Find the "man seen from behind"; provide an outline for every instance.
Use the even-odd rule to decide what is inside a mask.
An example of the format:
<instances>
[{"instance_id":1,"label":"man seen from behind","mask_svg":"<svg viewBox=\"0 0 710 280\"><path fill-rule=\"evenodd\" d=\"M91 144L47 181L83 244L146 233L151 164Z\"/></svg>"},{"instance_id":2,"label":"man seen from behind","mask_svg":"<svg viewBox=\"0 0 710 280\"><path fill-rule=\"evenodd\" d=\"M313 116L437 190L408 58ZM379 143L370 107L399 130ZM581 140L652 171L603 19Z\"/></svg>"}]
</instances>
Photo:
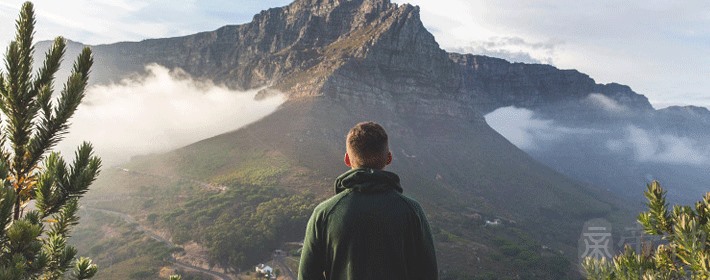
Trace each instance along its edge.
<instances>
[{"instance_id":1,"label":"man seen from behind","mask_svg":"<svg viewBox=\"0 0 710 280\"><path fill-rule=\"evenodd\" d=\"M356 125L349 131L346 140L345 164L352 169L337 177L335 184L335 195L316 207L308 223L300 263L298 280L330 279L343 280L376 280L381 279L394 280L398 279L407 280L417 279L426 280L438 280L438 272L434 246L428 222L419 204L414 200L403 195L399 178L396 174L382 170L392 162L392 155L389 150L388 137L383 127L373 122L364 122Z\"/></svg>"}]
</instances>

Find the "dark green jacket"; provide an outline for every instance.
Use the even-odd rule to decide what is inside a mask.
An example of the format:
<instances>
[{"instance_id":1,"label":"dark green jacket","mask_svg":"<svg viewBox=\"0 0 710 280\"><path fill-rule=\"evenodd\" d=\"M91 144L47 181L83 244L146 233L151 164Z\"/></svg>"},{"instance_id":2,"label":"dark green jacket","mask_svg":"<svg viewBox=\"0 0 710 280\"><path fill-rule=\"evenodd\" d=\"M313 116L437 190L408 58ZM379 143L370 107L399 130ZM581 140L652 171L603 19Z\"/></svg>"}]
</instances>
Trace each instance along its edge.
<instances>
[{"instance_id":1,"label":"dark green jacket","mask_svg":"<svg viewBox=\"0 0 710 280\"><path fill-rule=\"evenodd\" d=\"M403 195L398 176L391 172L369 169L353 169L338 177L335 184L336 195L316 207L308 223L300 263L298 280L330 279L369 280L385 279L389 280L404 279L409 280L413 279L432 280L438 279L438 272L435 251L428 223L420 205L415 201Z\"/></svg>"}]
</instances>

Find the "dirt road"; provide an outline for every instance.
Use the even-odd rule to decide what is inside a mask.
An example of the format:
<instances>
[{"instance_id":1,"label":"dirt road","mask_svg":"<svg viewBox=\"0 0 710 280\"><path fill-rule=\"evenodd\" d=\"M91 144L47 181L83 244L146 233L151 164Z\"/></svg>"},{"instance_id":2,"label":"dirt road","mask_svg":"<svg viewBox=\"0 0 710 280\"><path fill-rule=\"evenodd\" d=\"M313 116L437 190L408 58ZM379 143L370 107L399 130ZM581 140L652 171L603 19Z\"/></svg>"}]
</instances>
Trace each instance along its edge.
<instances>
[{"instance_id":1,"label":"dirt road","mask_svg":"<svg viewBox=\"0 0 710 280\"><path fill-rule=\"evenodd\" d=\"M152 231L144 227L131 216L125 213L110 210L91 207L85 207L83 208L89 211L94 211L116 216L120 217L127 223L137 225L136 229L142 232L151 238L157 241L165 244L170 248L180 247ZM171 257L170 262L179 267L187 270L200 272L209 275L215 279L222 280L233 280L237 279L228 275L199 267L194 266L188 263L181 262Z\"/></svg>"}]
</instances>

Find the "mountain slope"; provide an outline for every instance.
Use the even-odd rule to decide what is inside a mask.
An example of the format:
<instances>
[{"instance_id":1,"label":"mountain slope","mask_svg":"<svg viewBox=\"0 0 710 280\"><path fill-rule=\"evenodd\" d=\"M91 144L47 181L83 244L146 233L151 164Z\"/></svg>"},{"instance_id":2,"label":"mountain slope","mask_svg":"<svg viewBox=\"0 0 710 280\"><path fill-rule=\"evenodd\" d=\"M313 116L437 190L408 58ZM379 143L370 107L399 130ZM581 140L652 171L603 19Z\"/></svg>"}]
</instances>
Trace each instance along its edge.
<instances>
[{"instance_id":1,"label":"mountain slope","mask_svg":"<svg viewBox=\"0 0 710 280\"><path fill-rule=\"evenodd\" d=\"M706 191L710 176L705 170L710 167L709 114L708 109L691 106L655 110L646 97L635 92L627 86L614 83L598 84L588 76L575 70L561 70L549 65L511 63L501 59L467 54L453 54L449 57L457 63L462 73L463 89L466 95L475 97L474 106L486 114L505 107L507 116L497 129L509 131L511 127L518 131L505 136L517 141L531 156L558 171L579 181L586 182L603 190L608 189L633 201L643 201L642 191L651 180L658 180L666 185L672 202L693 203Z\"/></svg>"},{"instance_id":2,"label":"mountain slope","mask_svg":"<svg viewBox=\"0 0 710 280\"><path fill-rule=\"evenodd\" d=\"M255 188L274 187L291 194L313 194L317 200L332 195L332 180L343 171L344 137L348 129L358 121L373 120L384 125L391 137L391 148L396 159L389 169L401 175L405 192L422 203L434 226L443 276L452 278L470 279L484 271L502 278L559 278L576 276L576 244L584 222L592 218L618 219L614 198L575 182L535 161L489 127L484 120L480 94L474 94L466 86L466 74L436 42L420 21L417 7L393 4L386 0L299 0L286 7L270 9L257 15L251 23L183 37L94 46L97 67L94 71L96 82L115 81L151 63L180 68L197 77L213 79L236 88L268 87L286 93L290 99L275 113L239 130L210 138L168 153L136 158L125 167L132 172L170 178L186 178L233 188L248 186ZM126 178L125 188L136 191L158 187L143 183L137 178ZM503 227L486 227L486 220L502 219ZM147 198L135 197L148 210L153 209ZM175 207L187 206L178 198ZM169 193L171 186L159 186Z\"/></svg>"},{"instance_id":3,"label":"mountain slope","mask_svg":"<svg viewBox=\"0 0 710 280\"><path fill-rule=\"evenodd\" d=\"M389 110L389 104L376 104L364 99L353 99L347 104L330 100L289 101L275 113L243 129L208 139L163 155L134 160L127 168L153 174L176 175L210 181L229 186L259 183L247 172L241 172L266 158L273 163L284 161L286 168L267 177L267 185L283 186L287 192L315 193L321 199L333 194L332 183L335 177L347 169L341 162L344 152L343 137L352 123L367 118L381 123L389 130L395 161L388 169L401 175L406 194L420 201L430 217L437 232L447 232L436 237L454 239L438 243L443 270L458 270L468 275L474 275L475 269L461 260L481 258L480 268L502 275L512 272L518 273L530 268L506 266L491 259L497 250L492 242L495 237L516 239L515 231L522 230L525 236L540 245L532 252L542 254L539 248L544 245L564 251L563 256L569 261L575 261L576 241L584 220L597 217L608 217L614 210L612 204L599 199L597 194L569 180L534 161L484 124L467 119L411 111L399 113ZM496 218L504 220L507 228L501 232L483 227L484 221ZM549 271L555 275L561 271ZM542 261L532 265L541 266Z\"/></svg>"}]
</instances>

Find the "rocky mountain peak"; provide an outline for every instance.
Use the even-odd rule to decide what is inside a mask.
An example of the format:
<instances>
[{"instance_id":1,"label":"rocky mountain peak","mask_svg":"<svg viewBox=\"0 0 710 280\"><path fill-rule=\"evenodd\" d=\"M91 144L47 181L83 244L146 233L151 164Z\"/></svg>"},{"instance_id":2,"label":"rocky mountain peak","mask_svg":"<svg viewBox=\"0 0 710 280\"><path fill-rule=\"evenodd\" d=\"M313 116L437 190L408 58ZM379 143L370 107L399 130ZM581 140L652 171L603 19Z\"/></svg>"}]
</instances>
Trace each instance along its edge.
<instances>
[{"instance_id":1,"label":"rocky mountain peak","mask_svg":"<svg viewBox=\"0 0 710 280\"><path fill-rule=\"evenodd\" d=\"M443 77L453 73L454 65L448 60L444 51L440 49L433 36L424 28L419 15L419 8L408 4L402 5L393 4L386 0L357 0L349 1L327 0L304 0L295 2L284 8L287 19L295 25L305 26L298 34L298 40L307 44L293 44L288 51L305 51L313 54L312 58L302 70L307 75L290 75L274 81L274 86L294 96L314 96L340 94L358 95L367 92L378 95L386 94L397 95L419 88L425 94L441 95L441 83L456 77ZM390 76L395 80L382 81Z\"/></svg>"},{"instance_id":2,"label":"rocky mountain peak","mask_svg":"<svg viewBox=\"0 0 710 280\"><path fill-rule=\"evenodd\" d=\"M252 22L245 25L251 28L264 29L271 32L263 35L285 33L294 33L281 38L286 44L291 43L289 39L294 39L298 42L308 41L310 47L321 47L331 43L342 36L363 28L377 20L384 14L388 14L398 9L399 5L390 3L389 0L297 0L287 6L263 11L255 16Z\"/></svg>"},{"instance_id":3,"label":"rocky mountain peak","mask_svg":"<svg viewBox=\"0 0 710 280\"><path fill-rule=\"evenodd\" d=\"M194 76L213 80L233 88L244 89L266 87L287 93L291 98L331 97L342 98L357 98L384 102L421 104L421 99L429 100L427 104L442 104L439 111L452 115L461 115L465 112L474 111L484 113L502 106L532 107L560 100L580 100L592 93L601 93L632 109L637 102L642 109L652 109L646 98L621 85L600 85L588 76L575 70L561 70L549 65L512 63L499 59L472 55L450 54L441 49L434 37L422 24L418 7L406 4L399 5L388 0L297 0L286 6L266 10L255 15L251 23L228 26L212 31L182 37L94 46L97 67L94 71L94 82L114 81L133 72L142 72L145 64L156 63L169 68L180 68Z\"/></svg>"},{"instance_id":4,"label":"rocky mountain peak","mask_svg":"<svg viewBox=\"0 0 710 280\"><path fill-rule=\"evenodd\" d=\"M392 4L389 0L297 0L288 6L290 9L299 10L307 10L319 15L325 15L338 8L344 8L346 9L356 7L365 11L371 11L387 9L391 6L397 6L396 4Z\"/></svg>"}]
</instances>

